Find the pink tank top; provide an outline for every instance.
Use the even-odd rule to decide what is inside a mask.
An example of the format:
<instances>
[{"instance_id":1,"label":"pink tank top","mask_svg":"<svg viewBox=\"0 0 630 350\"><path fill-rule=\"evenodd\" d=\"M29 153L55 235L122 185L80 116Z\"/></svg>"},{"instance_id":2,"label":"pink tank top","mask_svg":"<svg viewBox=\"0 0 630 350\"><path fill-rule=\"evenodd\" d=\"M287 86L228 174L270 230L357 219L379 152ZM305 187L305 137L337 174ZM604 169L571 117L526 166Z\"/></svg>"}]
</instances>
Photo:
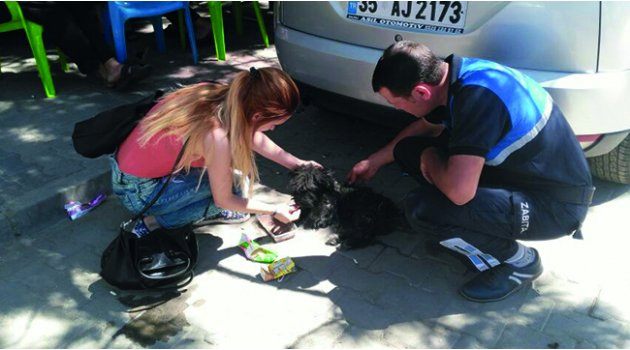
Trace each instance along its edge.
<instances>
[{"instance_id":1,"label":"pink tank top","mask_svg":"<svg viewBox=\"0 0 630 350\"><path fill-rule=\"evenodd\" d=\"M124 173L143 178L159 178L168 175L171 171L182 146L182 142L175 136L166 136L155 142L159 138L160 133L156 134L144 147L141 147L138 140L142 134L142 128L138 124L124 142L119 147L118 152L116 157L120 170ZM205 163L203 157L194 161L191 165L193 167L204 167Z\"/></svg>"}]
</instances>

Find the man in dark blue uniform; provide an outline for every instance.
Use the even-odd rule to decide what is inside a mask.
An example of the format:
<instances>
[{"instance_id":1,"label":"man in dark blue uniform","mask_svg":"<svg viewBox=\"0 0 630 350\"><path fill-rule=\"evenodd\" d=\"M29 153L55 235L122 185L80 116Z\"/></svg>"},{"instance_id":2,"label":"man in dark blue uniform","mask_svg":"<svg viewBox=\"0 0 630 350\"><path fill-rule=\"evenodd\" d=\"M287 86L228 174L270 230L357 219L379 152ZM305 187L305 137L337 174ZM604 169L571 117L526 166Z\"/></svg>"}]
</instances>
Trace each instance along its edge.
<instances>
[{"instance_id":1,"label":"man in dark blue uniform","mask_svg":"<svg viewBox=\"0 0 630 350\"><path fill-rule=\"evenodd\" d=\"M498 301L505 298L542 274L541 260L537 251L518 241L552 239L578 233L586 214L594 190L586 159L570 127L548 93L536 82L518 71L490 61L452 55L443 60L438 59L425 45L403 40L390 46L379 60L372 78L373 89L394 106L416 116L419 120L411 124L386 146L355 165L347 177L351 182L371 179L382 165L395 161L408 173L416 178L420 186L408 195L405 202L407 218L413 228L436 234L440 245L463 255L480 273L461 288L460 293L467 299L480 302Z\"/></svg>"}]
</instances>

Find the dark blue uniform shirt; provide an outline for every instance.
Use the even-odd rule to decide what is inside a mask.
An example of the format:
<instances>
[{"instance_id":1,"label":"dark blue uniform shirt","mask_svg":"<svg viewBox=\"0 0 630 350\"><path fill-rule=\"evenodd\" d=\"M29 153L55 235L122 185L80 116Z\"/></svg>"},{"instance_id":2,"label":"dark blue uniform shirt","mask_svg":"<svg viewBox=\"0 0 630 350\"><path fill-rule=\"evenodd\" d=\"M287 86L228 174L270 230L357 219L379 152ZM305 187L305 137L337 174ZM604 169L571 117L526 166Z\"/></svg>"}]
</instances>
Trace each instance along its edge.
<instances>
[{"instance_id":1,"label":"dark blue uniform shirt","mask_svg":"<svg viewBox=\"0 0 630 350\"><path fill-rule=\"evenodd\" d=\"M447 108L442 110L444 124L449 132L448 151L450 155L472 155L484 157L486 162L481 180L521 188L537 189L592 186L590 172L583 151L565 118L550 96L537 82L518 71L490 61L451 55L445 61L449 63L450 77Z\"/></svg>"}]
</instances>

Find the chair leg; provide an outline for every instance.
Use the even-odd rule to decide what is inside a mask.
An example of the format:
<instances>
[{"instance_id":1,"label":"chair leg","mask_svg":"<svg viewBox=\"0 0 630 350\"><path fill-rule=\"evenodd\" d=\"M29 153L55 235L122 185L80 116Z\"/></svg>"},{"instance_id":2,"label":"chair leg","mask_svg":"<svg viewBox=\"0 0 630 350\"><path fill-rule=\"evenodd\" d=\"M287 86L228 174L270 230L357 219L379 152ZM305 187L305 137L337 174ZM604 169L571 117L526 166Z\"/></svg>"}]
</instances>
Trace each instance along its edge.
<instances>
[{"instance_id":1,"label":"chair leg","mask_svg":"<svg viewBox=\"0 0 630 350\"><path fill-rule=\"evenodd\" d=\"M162 25L163 25L161 16L159 16L151 18L152 25L153 24L156 41L158 52L163 53L167 52L166 51L165 39Z\"/></svg>"},{"instance_id":2,"label":"chair leg","mask_svg":"<svg viewBox=\"0 0 630 350\"><path fill-rule=\"evenodd\" d=\"M195 30L192 21L190 13L190 9L186 6L183 10L187 29L188 36L190 43L193 59L194 64L198 64L198 53L196 43L195 34Z\"/></svg>"},{"instance_id":3,"label":"chair leg","mask_svg":"<svg viewBox=\"0 0 630 350\"><path fill-rule=\"evenodd\" d=\"M211 17L210 19L212 26L216 55L218 60L226 60L226 53L224 32L223 25L222 9L222 5L220 1L209 1L208 4Z\"/></svg>"},{"instance_id":4,"label":"chair leg","mask_svg":"<svg viewBox=\"0 0 630 350\"><path fill-rule=\"evenodd\" d=\"M258 1L253 1L252 4L257 20L260 31L264 45L268 48L269 46L269 40L262 15Z\"/></svg>"},{"instance_id":5,"label":"chair leg","mask_svg":"<svg viewBox=\"0 0 630 350\"><path fill-rule=\"evenodd\" d=\"M126 18L122 16L113 3L109 3L109 9L110 21L112 32L113 39L116 55L118 62L123 63L127 61L127 57L125 35L125 24Z\"/></svg>"},{"instance_id":6,"label":"chair leg","mask_svg":"<svg viewBox=\"0 0 630 350\"><path fill-rule=\"evenodd\" d=\"M42 36L43 28L39 25L27 22L26 23L26 27L24 28L36 62L37 67L47 98L54 98L56 94L45 49Z\"/></svg>"},{"instance_id":7,"label":"chair leg","mask_svg":"<svg viewBox=\"0 0 630 350\"><path fill-rule=\"evenodd\" d=\"M180 42L182 49L185 50L186 48L186 38L184 22L185 22L184 17L184 11L179 9L178 14L178 25Z\"/></svg>"},{"instance_id":8,"label":"chair leg","mask_svg":"<svg viewBox=\"0 0 630 350\"><path fill-rule=\"evenodd\" d=\"M105 43L111 46L113 46L113 40L114 42L112 31L111 21L108 6L102 6L102 10L100 12L100 16L101 22L103 29L104 39Z\"/></svg>"},{"instance_id":9,"label":"chair leg","mask_svg":"<svg viewBox=\"0 0 630 350\"><path fill-rule=\"evenodd\" d=\"M242 9L242 5L240 1L233 1L232 3L232 7L234 15L236 27L237 35L241 36L243 33L243 20Z\"/></svg>"},{"instance_id":10,"label":"chair leg","mask_svg":"<svg viewBox=\"0 0 630 350\"><path fill-rule=\"evenodd\" d=\"M58 54L59 58L59 61L63 71L66 73L69 72L68 62L67 57L58 47L57 49Z\"/></svg>"}]
</instances>

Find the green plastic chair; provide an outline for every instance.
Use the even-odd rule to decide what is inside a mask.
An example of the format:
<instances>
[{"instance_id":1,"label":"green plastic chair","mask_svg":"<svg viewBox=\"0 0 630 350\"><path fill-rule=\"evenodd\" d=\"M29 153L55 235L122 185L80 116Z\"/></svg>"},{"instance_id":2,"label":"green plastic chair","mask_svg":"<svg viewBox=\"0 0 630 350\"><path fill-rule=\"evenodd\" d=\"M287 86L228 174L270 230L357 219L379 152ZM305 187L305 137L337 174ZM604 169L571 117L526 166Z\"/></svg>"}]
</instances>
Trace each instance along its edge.
<instances>
[{"instance_id":1,"label":"green plastic chair","mask_svg":"<svg viewBox=\"0 0 630 350\"><path fill-rule=\"evenodd\" d=\"M43 32L42 26L36 23L25 20L20 7L17 1L4 1L12 17L9 22L0 23L0 33L23 29L25 32L36 62L38 71L47 97L54 98L56 94L44 45L42 36ZM60 52L60 61L64 71L68 71L66 58Z\"/></svg>"},{"instance_id":2,"label":"green plastic chair","mask_svg":"<svg viewBox=\"0 0 630 350\"><path fill-rule=\"evenodd\" d=\"M216 54L218 60L226 60L225 36L224 35L223 21L222 6L224 4L220 1L209 1L208 3L213 34ZM269 40L262 15L258 1L253 1L252 6L257 19L257 21L262 38L265 47L269 47ZM232 4L235 17L237 34L241 35L243 31L242 12L241 1L233 1Z\"/></svg>"}]
</instances>

